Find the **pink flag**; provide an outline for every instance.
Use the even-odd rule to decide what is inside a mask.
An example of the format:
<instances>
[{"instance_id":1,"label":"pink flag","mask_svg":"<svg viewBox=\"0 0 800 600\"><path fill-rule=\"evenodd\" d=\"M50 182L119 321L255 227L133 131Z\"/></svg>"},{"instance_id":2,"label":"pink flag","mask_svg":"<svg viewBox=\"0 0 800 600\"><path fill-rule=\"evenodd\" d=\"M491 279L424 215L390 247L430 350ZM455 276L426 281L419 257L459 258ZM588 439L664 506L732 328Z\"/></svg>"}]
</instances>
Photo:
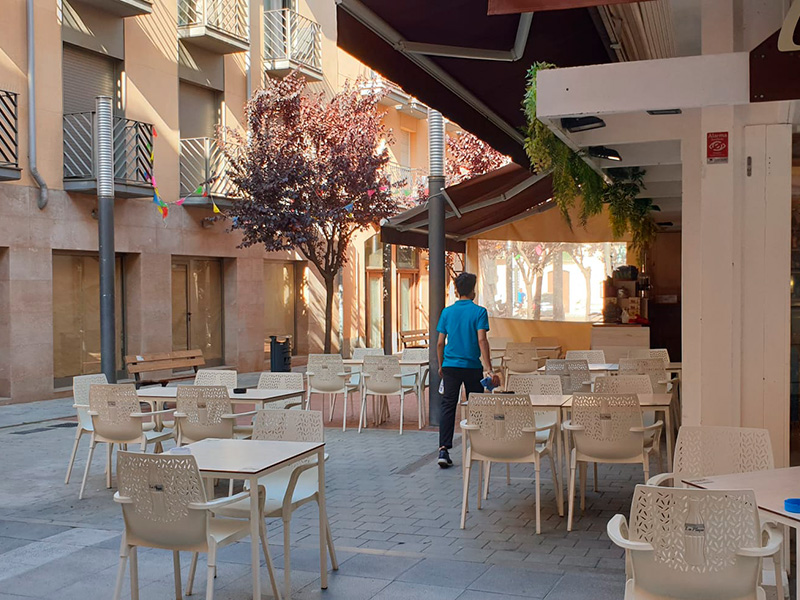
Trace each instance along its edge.
<instances>
[{"instance_id":1,"label":"pink flag","mask_svg":"<svg viewBox=\"0 0 800 600\"><path fill-rule=\"evenodd\" d=\"M179 206L183 204L185 202L186 198L184 197L175 202L175 204Z\"/></svg>"},{"instance_id":2,"label":"pink flag","mask_svg":"<svg viewBox=\"0 0 800 600\"><path fill-rule=\"evenodd\" d=\"M373 198L371 197L377 192L373 189L368 189L367 192L369 198Z\"/></svg>"}]
</instances>

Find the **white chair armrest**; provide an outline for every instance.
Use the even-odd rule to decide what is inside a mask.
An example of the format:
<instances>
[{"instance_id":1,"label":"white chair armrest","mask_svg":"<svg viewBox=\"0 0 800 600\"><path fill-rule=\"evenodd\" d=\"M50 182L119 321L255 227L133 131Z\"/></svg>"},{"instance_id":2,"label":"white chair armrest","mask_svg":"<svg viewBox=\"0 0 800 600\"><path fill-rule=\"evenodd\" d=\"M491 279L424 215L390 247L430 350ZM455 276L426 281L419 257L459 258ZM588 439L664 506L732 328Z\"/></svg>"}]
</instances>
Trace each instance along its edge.
<instances>
[{"instance_id":1,"label":"white chair armrest","mask_svg":"<svg viewBox=\"0 0 800 600\"><path fill-rule=\"evenodd\" d=\"M607 525L607 534L612 541L618 546L627 550L642 551L653 551L654 549L651 544L643 542L632 541L627 538L628 534L628 528L626 519L623 515L617 514L611 519Z\"/></svg>"},{"instance_id":2,"label":"white chair armrest","mask_svg":"<svg viewBox=\"0 0 800 600\"><path fill-rule=\"evenodd\" d=\"M133 503L133 499L129 497L122 496L121 497L120 492L115 492L114 496L113 497L114 501L121 504L129 504Z\"/></svg>"},{"instance_id":3,"label":"white chair armrest","mask_svg":"<svg viewBox=\"0 0 800 600\"><path fill-rule=\"evenodd\" d=\"M315 373L307 371L305 372L306 376L314 376L315 374Z\"/></svg>"},{"instance_id":4,"label":"white chair armrest","mask_svg":"<svg viewBox=\"0 0 800 600\"><path fill-rule=\"evenodd\" d=\"M260 411L256 410L248 411L239 413L225 414L221 415L221 418L226 419L235 419L239 417L250 416L256 415Z\"/></svg>"},{"instance_id":5,"label":"white chair armrest","mask_svg":"<svg viewBox=\"0 0 800 600\"><path fill-rule=\"evenodd\" d=\"M581 431L585 430L585 427L580 425L573 425L571 421L572 420L567 420L562 424L562 428L565 430L570 431Z\"/></svg>"},{"instance_id":6,"label":"white chair armrest","mask_svg":"<svg viewBox=\"0 0 800 600\"><path fill-rule=\"evenodd\" d=\"M71 407L78 409L89 409L89 405L79 404L73 404L73 406Z\"/></svg>"},{"instance_id":7,"label":"white chair armrest","mask_svg":"<svg viewBox=\"0 0 800 600\"><path fill-rule=\"evenodd\" d=\"M462 430L469 431L477 431L481 428L479 426L471 424L467 424L466 422L462 422L461 427Z\"/></svg>"},{"instance_id":8,"label":"white chair armrest","mask_svg":"<svg viewBox=\"0 0 800 600\"><path fill-rule=\"evenodd\" d=\"M649 426L643 427L631 427L630 430L632 432L641 432L643 433L651 431L657 431L663 427L663 422L660 420Z\"/></svg>"},{"instance_id":9,"label":"white chair armrest","mask_svg":"<svg viewBox=\"0 0 800 600\"><path fill-rule=\"evenodd\" d=\"M674 473L662 473L652 477L647 481L647 485L652 486L659 486L674 487ZM672 483L668 486L664 483L668 481Z\"/></svg>"},{"instance_id":10,"label":"white chair armrest","mask_svg":"<svg viewBox=\"0 0 800 600\"><path fill-rule=\"evenodd\" d=\"M153 415L166 414L170 413L174 413L176 409L165 409L157 411L153 411L145 413L132 413L129 415L133 418L144 418Z\"/></svg>"},{"instance_id":11,"label":"white chair armrest","mask_svg":"<svg viewBox=\"0 0 800 600\"><path fill-rule=\"evenodd\" d=\"M214 510L220 508L229 504L249 497L249 491L244 491L234 495L213 500L201 503L188 503L187 508L191 510Z\"/></svg>"},{"instance_id":12,"label":"white chair armrest","mask_svg":"<svg viewBox=\"0 0 800 600\"><path fill-rule=\"evenodd\" d=\"M344 378L348 378L354 373L348 372L350 371L347 371L343 372L337 373L337 376Z\"/></svg>"},{"instance_id":13,"label":"white chair armrest","mask_svg":"<svg viewBox=\"0 0 800 600\"><path fill-rule=\"evenodd\" d=\"M556 423L550 425L541 427L525 427L520 430L524 433L536 433L540 432L549 431L554 432L556 428Z\"/></svg>"},{"instance_id":14,"label":"white chair armrest","mask_svg":"<svg viewBox=\"0 0 800 600\"><path fill-rule=\"evenodd\" d=\"M188 417L188 414L180 412L175 412L173 416L177 419L186 418Z\"/></svg>"},{"instance_id":15,"label":"white chair armrest","mask_svg":"<svg viewBox=\"0 0 800 600\"><path fill-rule=\"evenodd\" d=\"M765 546L754 548L741 548L735 553L740 556L753 557L766 557L771 556L780 551L783 543L783 535L776 527L766 524L761 532L767 534L767 540ZM778 573L776 577L780 577L780 573Z\"/></svg>"}]
</instances>

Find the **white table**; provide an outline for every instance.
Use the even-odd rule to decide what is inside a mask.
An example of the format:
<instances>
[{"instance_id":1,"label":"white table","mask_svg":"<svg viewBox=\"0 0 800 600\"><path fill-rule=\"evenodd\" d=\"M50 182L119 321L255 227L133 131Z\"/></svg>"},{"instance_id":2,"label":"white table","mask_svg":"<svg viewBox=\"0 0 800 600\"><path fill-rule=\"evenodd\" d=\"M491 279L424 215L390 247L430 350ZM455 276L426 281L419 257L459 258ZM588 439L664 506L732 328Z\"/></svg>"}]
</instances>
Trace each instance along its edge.
<instances>
[{"instance_id":1,"label":"white table","mask_svg":"<svg viewBox=\"0 0 800 600\"><path fill-rule=\"evenodd\" d=\"M263 406L268 403L298 397L302 398L306 392L302 390L274 389L247 389L245 393L233 393L232 389L228 389L229 396L231 400L232 404L250 404ZM137 390L137 395L141 401L146 402L152 406L176 400L178 387L155 387Z\"/></svg>"},{"instance_id":2,"label":"white table","mask_svg":"<svg viewBox=\"0 0 800 600\"><path fill-rule=\"evenodd\" d=\"M596 373L603 372L617 372L619 368L618 363L589 363L588 365L590 372ZM546 368L546 365L539 368L539 371L545 372Z\"/></svg>"},{"instance_id":3,"label":"white table","mask_svg":"<svg viewBox=\"0 0 800 600\"><path fill-rule=\"evenodd\" d=\"M663 429L666 437L667 455L667 470L672 472L673 444L674 446L672 423L671 406L673 399L673 394L669 393L656 393L652 394L637 394L640 406L643 411L664 412L664 425ZM566 413L572 409L572 396L567 401L562 404L562 419L566 420L567 416ZM569 452L567 436L565 434L564 439L565 455L569 461Z\"/></svg>"},{"instance_id":4,"label":"white table","mask_svg":"<svg viewBox=\"0 0 800 600\"><path fill-rule=\"evenodd\" d=\"M784 511L784 500L790 498L800 498L800 467L792 467L744 473L714 476L697 479L682 480L684 484L700 489L729 490L754 490L760 515L764 521L774 522L796 529L796 554L795 559L796 597L800 599L800 572L796 569L800 568L800 514ZM784 541L788 542L787 536Z\"/></svg>"},{"instance_id":5,"label":"white table","mask_svg":"<svg viewBox=\"0 0 800 600\"><path fill-rule=\"evenodd\" d=\"M248 480L250 493L251 560L253 580L253 599L261 599L259 532L260 518L258 496L258 479L295 462L316 455L317 459L319 494L319 528L321 589L327 589L327 550L325 534L326 524L324 443L222 439L208 439L185 446L196 459L201 475L205 478ZM186 452L178 448L178 452Z\"/></svg>"}]
</instances>

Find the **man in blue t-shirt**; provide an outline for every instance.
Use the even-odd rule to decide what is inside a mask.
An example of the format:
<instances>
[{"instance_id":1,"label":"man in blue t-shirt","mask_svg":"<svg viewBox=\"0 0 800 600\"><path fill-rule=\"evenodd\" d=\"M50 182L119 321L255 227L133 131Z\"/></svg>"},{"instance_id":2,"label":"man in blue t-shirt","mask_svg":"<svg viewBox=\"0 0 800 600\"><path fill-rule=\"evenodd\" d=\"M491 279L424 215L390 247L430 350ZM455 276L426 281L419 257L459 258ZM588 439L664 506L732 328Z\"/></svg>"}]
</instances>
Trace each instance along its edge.
<instances>
[{"instance_id":1,"label":"man in blue t-shirt","mask_svg":"<svg viewBox=\"0 0 800 600\"><path fill-rule=\"evenodd\" d=\"M455 280L455 286L460 299L443 310L437 328L439 333L437 346L439 373L444 387L440 421L440 444L438 460L439 467L446 468L453 464L448 452L452 447L456 413L461 387L464 386L467 394L484 392L481 382L484 375L492 376L492 372L487 334L489 328L487 310L473 302L475 295L476 275L469 273L460 273Z\"/></svg>"}]
</instances>

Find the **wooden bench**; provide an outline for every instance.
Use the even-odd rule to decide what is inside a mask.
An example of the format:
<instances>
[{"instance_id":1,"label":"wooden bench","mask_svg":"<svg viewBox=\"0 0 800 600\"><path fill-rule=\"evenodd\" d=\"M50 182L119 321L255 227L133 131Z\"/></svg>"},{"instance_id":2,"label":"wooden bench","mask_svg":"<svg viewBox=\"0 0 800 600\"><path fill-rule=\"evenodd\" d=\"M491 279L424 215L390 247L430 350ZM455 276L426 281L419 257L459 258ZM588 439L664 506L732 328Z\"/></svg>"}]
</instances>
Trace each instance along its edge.
<instances>
[{"instance_id":1,"label":"wooden bench","mask_svg":"<svg viewBox=\"0 0 800 600\"><path fill-rule=\"evenodd\" d=\"M424 329L414 330L400 331L399 334L400 341L403 348L425 348L429 347L429 331Z\"/></svg>"},{"instance_id":2,"label":"wooden bench","mask_svg":"<svg viewBox=\"0 0 800 600\"><path fill-rule=\"evenodd\" d=\"M143 385L159 384L165 386L171 381L192 378L199 368L205 365L202 350L189 350L139 355L129 355L125 357L126 367L128 373L134 376L136 389ZM190 368L194 369L191 374L176 374L165 378L153 380L141 380L142 374L159 371Z\"/></svg>"}]
</instances>

